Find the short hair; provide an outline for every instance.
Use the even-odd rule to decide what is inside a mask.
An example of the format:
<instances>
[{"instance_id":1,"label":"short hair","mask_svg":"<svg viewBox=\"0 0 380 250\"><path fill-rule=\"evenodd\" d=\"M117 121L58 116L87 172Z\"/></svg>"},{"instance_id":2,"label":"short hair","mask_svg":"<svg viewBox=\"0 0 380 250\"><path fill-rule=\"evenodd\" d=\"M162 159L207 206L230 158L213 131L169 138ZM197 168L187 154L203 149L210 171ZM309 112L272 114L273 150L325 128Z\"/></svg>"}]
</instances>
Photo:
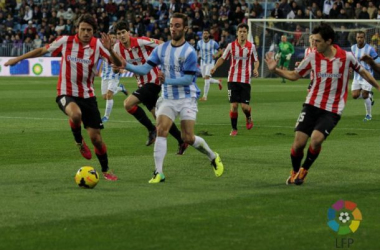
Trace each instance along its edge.
<instances>
[{"instance_id":1,"label":"short hair","mask_svg":"<svg viewBox=\"0 0 380 250\"><path fill-rule=\"evenodd\" d=\"M365 38L366 34L366 32L362 30L360 30L356 32L356 35L361 34L363 34Z\"/></svg>"},{"instance_id":2,"label":"short hair","mask_svg":"<svg viewBox=\"0 0 380 250\"><path fill-rule=\"evenodd\" d=\"M91 14L87 13L82 15L77 19L76 26L77 27L79 27L82 22L87 23L91 25L94 31L94 33L97 29L97 24L95 19Z\"/></svg>"},{"instance_id":3,"label":"short hair","mask_svg":"<svg viewBox=\"0 0 380 250\"><path fill-rule=\"evenodd\" d=\"M129 31L129 24L125 21L120 21L118 22L117 22L114 28L115 32L118 30L125 30Z\"/></svg>"},{"instance_id":4,"label":"short hair","mask_svg":"<svg viewBox=\"0 0 380 250\"><path fill-rule=\"evenodd\" d=\"M332 43L334 42L335 35L335 31L333 30L331 26L326 23L322 22L321 24L313 29L312 34L320 34L322 38L326 41L330 39L331 39Z\"/></svg>"},{"instance_id":5,"label":"short hair","mask_svg":"<svg viewBox=\"0 0 380 250\"><path fill-rule=\"evenodd\" d=\"M173 14L171 18L179 18L183 20L183 24L184 26L188 26L188 18L186 14L176 12L176 13Z\"/></svg>"},{"instance_id":6,"label":"short hair","mask_svg":"<svg viewBox=\"0 0 380 250\"><path fill-rule=\"evenodd\" d=\"M210 33L210 29L209 28L205 28L204 27L203 32L207 32Z\"/></svg>"},{"instance_id":7,"label":"short hair","mask_svg":"<svg viewBox=\"0 0 380 250\"><path fill-rule=\"evenodd\" d=\"M240 23L237 27L236 31L237 30L238 30L242 28L246 28L248 32L249 30L249 26L245 23Z\"/></svg>"},{"instance_id":8,"label":"short hair","mask_svg":"<svg viewBox=\"0 0 380 250\"><path fill-rule=\"evenodd\" d=\"M110 35L116 35L116 32L112 29L110 29L108 33Z\"/></svg>"}]
</instances>

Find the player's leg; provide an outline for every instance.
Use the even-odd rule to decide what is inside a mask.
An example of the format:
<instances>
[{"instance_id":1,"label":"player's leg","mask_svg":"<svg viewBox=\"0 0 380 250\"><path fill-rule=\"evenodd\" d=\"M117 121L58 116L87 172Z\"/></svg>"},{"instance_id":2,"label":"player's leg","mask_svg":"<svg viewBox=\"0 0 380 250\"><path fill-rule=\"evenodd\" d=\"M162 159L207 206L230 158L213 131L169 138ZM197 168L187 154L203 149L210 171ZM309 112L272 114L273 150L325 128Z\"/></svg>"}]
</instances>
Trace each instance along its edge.
<instances>
[{"instance_id":1,"label":"player's leg","mask_svg":"<svg viewBox=\"0 0 380 250\"><path fill-rule=\"evenodd\" d=\"M319 110L317 117L318 117L314 130L311 135L310 145L308 149L307 155L294 181L296 185L301 185L304 181L309 170L312 165L319 156L321 150L322 144L331 133L334 128L338 123L341 117L337 114L322 110Z\"/></svg>"},{"instance_id":2,"label":"player's leg","mask_svg":"<svg viewBox=\"0 0 380 250\"><path fill-rule=\"evenodd\" d=\"M366 111L366 115L363 121L370 121L372 118L372 101L370 97L370 93L372 89L372 87L371 85L367 83L363 83L362 85L362 89L361 94L364 100L364 103Z\"/></svg>"},{"instance_id":3,"label":"player's leg","mask_svg":"<svg viewBox=\"0 0 380 250\"><path fill-rule=\"evenodd\" d=\"M200 66L202 77L204 80L204 87L203 96L198 100L203 101L207 101L207 98L210 86L210 80L209 82L210 76L210 74L207 75L207 64L200 63L202 64Z\"/></svg>"},{"instance_id":4,"label":"player's leg","mask_svg":"<svg viewBox=\"0 0 380 250\"><path fill-rule=\"evenodd\" d=\"M167 151L167 138L171 126L176 117L177 114L175 110L175 105L172 100L163 100L157 112L157 135L156 140L154 146L154 152L155 170L152 179L148 182L154 184L166 181L163 171L163 164Z\"/></svg>"},{"instance_id":5,"label":"player's leg","mask_svg":"<svg viewBox=\"0 0 380 250\"><path fill-rule=\"evenodd\" d=\"M87 159L91 159L92 157L91 151L90 151L83 138L81 133L82 113L81 109L78 103L76 103L76 99L70 96L59 96L55 99L59 107L69 118L69 122L74 139L79 150L83 157Z\"/></svg>"},{"instance_id":6,"label":"player's leg","mask_svg":"<svg viewBox=\"0 0 380 250\"><path fill-rule=\"evenodd\" d=\"M206 66L206 70L205 75L208 76L209 76L209 84L218 84L219 90L222 90L222 79L218 80L211 78L211 74L210 72L213 67L214 67L214 63L210 63L212 64L207 64Z\"/></svg>"},{"instance_id":7,"label":"player's leg","mask_svg":"<svg viewBox=\"0 0 380 250\"><path fill-rule=\"evenodd\" d=\"M106 95L106 104L105 113L102 119L102 121L103 123L108 121L113 108L114 102L113 97L117 92L118 86L118 82L120 82L116 79L107 80L108 83Z\"/></svg>"},{"instance_id":8,"label":"player's leg","mask_svg":"<svg viewBox=\"0 0 380 250\"><path fill-rule=\"evenodd\" d=\"M139 106L137 105L142 102L143 102L144 98L143 99L144 95L146 95L147 91L145 91L147 84L137 90L124 101L124 107L128 113L134 116L136 120L137 120L148 129L148 139L146 145L148 146L154 143L156 135L156 128L152 122L148 117L143 109Z\"/></svg>"},{"instance_id":9,"label":"player's leg","mask_svg":"<svg viewBox=\"0 0 380 250\"><path fill-rule=\"evenodd\" d=\"M222 175L224 171L224 167L220 157L217 153L212 151L206 141L202 137L194 135L194 130L197 112L198 112L196 99L192 98L193 99L187 99L186 102L182 103L182 107L180 109L181 128L183 140L190 145L191 145L200 152L206 155L210 161L213 167L215 175L218 177Z\"/></svg>"},{"instance_id":10,"label":"player's leg","mask_svg":"<svg viewBox=\"0 0 380 250\"><path fill-rule=\"evenodd\" d=\"M230 103L230 110L229 114L231 122L232 130L230 133L230 136L236 136L238 132L237 126L238 116L238 103L240 103L240 92L239 88L238 83L234 82L229 82L228 85L228 96Z\"/></svg>"},{"instance_id":11,"label":"player's leg","mask_svg":"<svg viewBox=\"0 0 380 250\"><path fill-rule=\"evenodd\" d=\"M251 93L251 84L239 83L242 89L242 90L240 93L241 106L242 110L246 117L246 127L248 130L252 129L253 125L253 122L251 114L251 108L249 104L250 103Z\"/></svg>"}]
</instances>

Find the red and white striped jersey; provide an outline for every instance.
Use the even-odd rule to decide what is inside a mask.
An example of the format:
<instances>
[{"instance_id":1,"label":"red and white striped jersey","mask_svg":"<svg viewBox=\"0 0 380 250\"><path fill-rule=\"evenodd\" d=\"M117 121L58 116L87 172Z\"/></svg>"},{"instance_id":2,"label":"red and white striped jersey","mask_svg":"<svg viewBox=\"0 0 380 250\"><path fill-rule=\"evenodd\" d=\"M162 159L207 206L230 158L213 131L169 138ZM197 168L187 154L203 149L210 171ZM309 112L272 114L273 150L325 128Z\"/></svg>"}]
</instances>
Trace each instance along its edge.
<instances>
[{"instance_id":1,"label":"red and white striped jersey","mask_svg":"<svg viewBox=\"0 0 380 250\"><path fill-rule=\"evenodd\" d=\"M77 35L73 36L62 36L58 38L50 44L46 45L46 49L54 56L56 56L60 53L62 54L61 65L57 88L58 96L65 95L83 98L89 98L95 96L93 85L94 78L97 73L97 68L98 60L102 57L110 63L110 54L108 50L104 48L100 40L94 37L93 37L88 45L83 46Z\"/></svg>"},{"instance_id":2,"label":"red and white striped jersey","mask_svg":"<svg viewBox=\"0 0 380 250\"><path fill-rule=\"evenodd\" d=\"M311 48L309 47L305 49L305 53L304 58L310 54L311 52L315 52L316 50L316 48L315 47ZM314 75L311 71L310 73L310 80L312 81L314 77Z\"/></svg>"},{"instance_id":3,"label":"red and white striped jersey","mask_svg":"<svg viewBox=\"0 0 380 250\"><path fill-rule=\"evenodd\" d=\"M349 67L358 72L364 69L363 68L352 53L341 49L338 45L333 45L336 49L336 53L335 57L331 59L325 58L323 54L316 52L311 52L300 64L295 70L299 75L304 76L311 71L314 76L313 84L306 98L305 103L340 115L344 108L347 99L349 74Z\"/></svg>"},{"instance_id":4,"label":"red and white striped jersey","mask_svg":"<svg viewBox=\"0 0 380 250\"><path fill-rule=\"evenodd\" d=\"M130 37L130 48L127 49L121 42L117 42L114 47L114 52L122 56L129 64L137 65L141 65L148 61L149 56L155 47L159 46L159 40L153 39L146 37ZM158 67L154 67L147 75L139 75L135 74L137 81L138 87L142 87L144 85L148 83L154 83L158 85L161 83L158 78L158 74L159 70Z\"/></svg>"},{"instance_id":5,"label":"red and white striped jersey","mask_svg":"<svg viewBox=\"0 0 380 250\"><path fill-rule=\"evenodd\" d=\"M252 73L253 68L252 67L253 62L258 61L258 58L256 48L254 44L248 41L247 40L244 47L241 47L237 40L235 42L229 43L222 56L223 59L225 60L231 57L230 66L228 77L228 82L237 82L250 84Z\"/></svg>"}]
</instances>

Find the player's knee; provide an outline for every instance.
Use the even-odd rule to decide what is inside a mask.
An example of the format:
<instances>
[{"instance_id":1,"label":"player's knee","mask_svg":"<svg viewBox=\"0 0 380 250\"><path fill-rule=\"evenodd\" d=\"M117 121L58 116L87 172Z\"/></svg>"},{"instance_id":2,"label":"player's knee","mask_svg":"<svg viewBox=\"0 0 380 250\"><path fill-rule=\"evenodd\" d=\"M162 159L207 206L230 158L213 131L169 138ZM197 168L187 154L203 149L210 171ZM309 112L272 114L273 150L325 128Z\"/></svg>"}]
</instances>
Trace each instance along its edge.
<instances>
[{"instance_id":1,"label":"player's knee","mask_svg":"<svg viewBox=\"0 0 380 250\"><path fill-rule=\"evenodd\" d=\"M369 97L369 93L367 92L363 92L362 95L363 99L367 99Z\"/></svg>"},{"instance_id":2,"label":"player's knee","mask_svg":"<svg viewBox=\"0 0 380 250\"><path fill-rule=\"evenodd\" d=\"M113 98L113 92L109 91L108 92L106 95L107 100L112 100Z\"/></svg>"},{"instance_id":3,"label":"player's knee","mask_svg":"<svg viewBox=\"0 0 380 250\"><path fill-rule=\"evenodd\" d=\"M101 134L94 134L96 135L91 135L90 138L92 143L95 147L100 149L102 146L102 139L100 135Z\"/></svg>"}]
</instances>

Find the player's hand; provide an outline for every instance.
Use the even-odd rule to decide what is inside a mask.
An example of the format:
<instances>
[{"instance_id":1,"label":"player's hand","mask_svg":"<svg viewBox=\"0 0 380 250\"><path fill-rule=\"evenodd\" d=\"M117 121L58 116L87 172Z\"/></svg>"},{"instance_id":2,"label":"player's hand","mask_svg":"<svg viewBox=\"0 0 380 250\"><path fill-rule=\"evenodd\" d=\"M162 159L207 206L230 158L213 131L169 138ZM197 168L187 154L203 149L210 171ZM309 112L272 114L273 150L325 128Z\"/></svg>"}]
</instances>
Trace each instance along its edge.
<instances>
[{"instance_id":1,"label":"player's hand","mask_svg":"<svg viewBox=\"0 0 380 250\"><path fill-rule=\"evenodd\" d=\"M160 84L164 84L165 82L165 75L161 72L163 71L159 71L158 74L158 79L160 80Z\"/></svg>"},{"instance_id":2,"label":"player's hand","mask_svg":"<svg viewBox=\"0 0 380 250\"><path fill-rule=\"evenodd\" d=\"M112 47L111 40L111 39L109 35L102 32L101 35L101 41L103 45L107 50L111 50L111 45Z\"/></svg>"},{"instance_id":3,"label":"player's hand","mask_svg":"<svg viewBox=\"0 0 380 250\"><path fill-rule=\"evenodd\" d=\"M366 54L364 54L360 59L360 60L365 62L366 63L370 65L374 63L374 61L372 57Z\"/></svg>"},{"instance_id":4,"label":"player's hand","mask_svg":"<svg viewBox=\"0 0 380 250\"><path fill-rule=\"evenodd\" d=\"M11 58L13 59L9 59L4 65L5 66L12 66L18 63L20 61L16 58Z\"/></svg>"},{"instance_id":5,"label":"player's hand","mask_svg":"<svg viewBox=\"0 0 380 250\"><path fill-rule=\"evenodd\" d=\"M295 62L295 66L298 67L300 64L300 62Z\"/></svg>"},{"instance_id":6,"label":"player's hand","mask_svg":"<svg viewBox=\"0 0 380 250\"><path fill-rule=\"evenodd\" d=\"M216 70L216 68L214 66L210 71L211 76Z\"/></svg>"},{"instance_id":7,"label":"player's hand","mask_svg":"<svg viewBox=\"0 0 380 250\"><path fill-rule=\"evenodd\" d=\"M293 54L287 54L286 56L286 60L290 60L292 55Z\"/></svg>"},{"instance_id":8,"label":"player's hand","mask_svg":"<svg viewBox=\"0 0 380 250\"><path fill-rule=\"evenodd\" d=\"M281 56L281 53L277 53L274 58L276 59L274 60L279 60Z\"/></svg>"},{"instance_id":9,"label":"player's hand","mask_svg":"<svg viewBox=\"0 0 380 250\"><path fill-rule=\"evenodd\" d=\"M269 70L272 71L274 71L277 65L277 60L274 59L274 52L270 51L265 54L265 61L267 65Z\"/></svg>"},{"instance_id":10,"label":"player's hand","mask_svg":"<svg viewBox=\"0 0 380 250\"><path fill-rule=\"evenodd\" d=\"M258 77L259 75L259 73L257 69L254 69L253 72L254 77Z\"/></svg>"}]
</instances>

